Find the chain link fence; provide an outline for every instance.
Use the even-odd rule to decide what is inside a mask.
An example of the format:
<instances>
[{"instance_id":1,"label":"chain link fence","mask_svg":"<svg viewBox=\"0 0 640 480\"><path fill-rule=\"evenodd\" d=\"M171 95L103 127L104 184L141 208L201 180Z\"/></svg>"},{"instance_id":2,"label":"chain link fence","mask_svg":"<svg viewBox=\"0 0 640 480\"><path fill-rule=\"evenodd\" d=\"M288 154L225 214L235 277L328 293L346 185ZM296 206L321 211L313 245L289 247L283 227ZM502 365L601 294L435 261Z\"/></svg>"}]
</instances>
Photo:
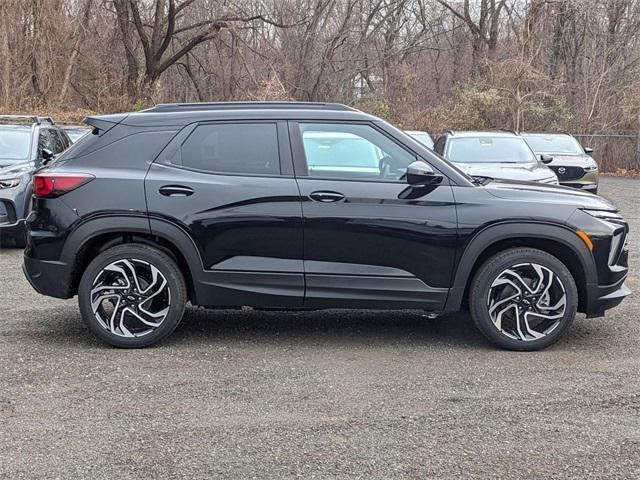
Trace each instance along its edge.
<instances>
[{"instance_id":1,"label":"chain link fence","mask_svg":"<svg viewBox=\"0 0 640 480\"><path fill-rule=\"evenodd\" d=\"M615 172L619 170L640 170L640 140L637 135L599 134L573 134L584 147L590 147L594 149L593 157L595 158L599 165L601 172Z\"/></svg>"}]
</instances>

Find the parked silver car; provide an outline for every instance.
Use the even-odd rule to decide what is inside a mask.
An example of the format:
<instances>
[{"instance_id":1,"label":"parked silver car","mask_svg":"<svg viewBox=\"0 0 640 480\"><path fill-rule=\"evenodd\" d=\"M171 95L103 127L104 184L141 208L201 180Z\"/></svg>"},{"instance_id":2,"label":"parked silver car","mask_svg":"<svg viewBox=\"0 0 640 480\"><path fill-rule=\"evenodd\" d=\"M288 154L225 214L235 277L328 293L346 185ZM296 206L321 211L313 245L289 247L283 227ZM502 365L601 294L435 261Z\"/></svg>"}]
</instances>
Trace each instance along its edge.
<instances>
[{"instance_id":1,"label":"parked silver car","mask_svg":"<svg viewBox=\"0 0 640 480\"><path fill-rule=\"evenodd\" d=\"M432 150L434 146L434 142L432 138L428 133L424 131L409 130L404 132L426 146Z\"/></svg>"},{"instance_id":2,"label":"parked silver car","mask_svg":"<svg viewBox=\"0 0 640 480\"><path fill-rule=\"evenodd\" d=\"M544 164L552 159L545 156L539 160L523 138L514 132L501 131L497 132L486 132L468 131L458 132L448 131L437 139L434 146L434 150L469 175L476 177L482 177L539 182L549 184L559 184L556 174Z\"/></svg>"},{"instance_id":3,"label":"parked silver car","mask_svg":"<svg viewBox=\"0 0 640 480\"><path fill-rule=\"evenodd\" d=\"M71 125L62 125L61 127L70 139L72 143L74 143L87 134L91 132L91 129L85 126Z\"/></svg>"},{"instance_id":4,"label":"parked silver car","mask_svg":"<svg viewBox=\"0 0 640 480\"><path fill-rule=\"evenodd\" d=\"M550 156L552 160L548 165L558 176L561 185L581 189L593 193L597 193L599 177L598 165L591 156L592 149L581 145L573 136L568 134L530 133L520 133L536 155Z\"/></svg>"}]
</instances>

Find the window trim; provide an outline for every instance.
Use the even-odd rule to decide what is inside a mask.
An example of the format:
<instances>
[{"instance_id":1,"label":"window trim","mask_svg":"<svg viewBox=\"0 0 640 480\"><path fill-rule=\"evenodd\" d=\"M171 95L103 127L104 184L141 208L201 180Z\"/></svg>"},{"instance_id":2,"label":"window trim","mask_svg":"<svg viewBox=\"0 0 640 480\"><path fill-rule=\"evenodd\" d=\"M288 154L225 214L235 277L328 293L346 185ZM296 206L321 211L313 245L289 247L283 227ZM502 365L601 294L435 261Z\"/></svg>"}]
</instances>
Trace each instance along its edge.
<instances>
[{"instance_id":1,"label":"window trim","mask_svg":"<svg viewBox=\"0 0 640 480\"><path fill-rule=\"evenodd\" d=\"M308 180L335 181L347 182L397 184L408 185L406 181L402 180L391 180L352 178L309 176L305 149L299 126L301 124L324 124L347 125L361 125L368 126L384 136L403 150L413 156L417 160L421 160L425 162L437 171L435 167L422 156L408 148L375 124L369 121L345 120L297 120L288 120L289 129L289 135L293 157L294 171L296 178ZM444 185L444 182L439 185Z\"/></svg>"},{"instance_id":2,"label":"window trim","mask_svg":"<svg viewBox=\"0 0 640 480\"><path fill-rule=\"evenodd\" d=\"M158 156L155 162L174 168L210 175L237 177L278 178L294 178L293 169L293 164L286 125L286 121L274 119L244 119L240 120L206 120L192 123L187 125L179 132L174 137ZM182 147L199 126L214 125L219 124L224 125L235 124L273 124L276 128L276 142L278 151L279 169L280 173L272 174L264 174L233 172L225 172L199 169L187 166L181 163L175 163L171 160L181 151Z\"/></svg>"}]
</instances>

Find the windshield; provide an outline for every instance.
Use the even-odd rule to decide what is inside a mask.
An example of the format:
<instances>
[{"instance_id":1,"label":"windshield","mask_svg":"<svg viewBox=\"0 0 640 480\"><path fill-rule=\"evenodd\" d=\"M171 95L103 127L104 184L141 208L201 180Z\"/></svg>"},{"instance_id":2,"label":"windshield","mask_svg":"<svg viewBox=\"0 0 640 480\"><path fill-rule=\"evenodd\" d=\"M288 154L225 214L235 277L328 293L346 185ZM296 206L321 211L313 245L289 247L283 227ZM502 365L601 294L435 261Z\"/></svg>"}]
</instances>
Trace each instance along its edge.
<instances>
[{"instance_id":1,"label":"windshield","mask_svg":"<svg viewBox=\"0 0 640 480\"><path fill-rule=\"evenodd\" d=\"M8 160L28 160L31 143L31 130L8 128L10 129L0 129L0 158Z\"/></svg>"},{"instance_id":2,"label":"windshield","mask_svg":"<svg viewBox=\"0 0 640 480\"><path fill-rule=\"evenodd\" d=\"M553 153L580 154L584 153L582 148L578 142L572 137L564 135L545 136L539 135L533 135L529 136L524 136L525 140L536 154Z\"/></svg>"},{"instance_id":3,"label":"windshield","mask_svg":"<svg viewBox=\"0 0 640 480\"><path fill-rule=\"evenodd\" d=\"M432 149L434 145L434 143L432 139L428 134L421 132L412 132L414 133L410 133L410 136L414 138L429 148Z\"/></svg>"},{"instance_id":4,"label":"windshield","mask_svg":"<svg viewBox=\"0 0 640 480\"><path fill-rule=\"evenodd\" d=\"M462 138L451 138L448 150L447 158L452 162L465 163L531 163L536 162L536 158L531 150L522 138L514 137L466 137Z\"/></svg>"}]
</instances>

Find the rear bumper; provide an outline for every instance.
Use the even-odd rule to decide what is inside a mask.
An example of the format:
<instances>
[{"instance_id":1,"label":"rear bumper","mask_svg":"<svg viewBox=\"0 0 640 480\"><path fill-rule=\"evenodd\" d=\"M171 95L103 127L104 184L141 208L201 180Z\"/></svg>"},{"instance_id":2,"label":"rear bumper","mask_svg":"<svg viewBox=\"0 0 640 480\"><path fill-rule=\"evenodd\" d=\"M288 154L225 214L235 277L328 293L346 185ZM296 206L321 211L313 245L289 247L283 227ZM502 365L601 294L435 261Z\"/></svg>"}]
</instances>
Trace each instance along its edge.
<instances>
[{"instance_id":1,"label":"rear bumper","mask_svg":"<svg viewBox=\"0 0 640 480\"><path fill-rule=\"evenodd\" d=\"M70 266L64 262L56 261L48 261L31 258L25 255L23 262L23 271L27 279L33 288L39 293L45 295L64 299L72 297L70 286L72 274Z\"/></svg>"}]
</instances>

